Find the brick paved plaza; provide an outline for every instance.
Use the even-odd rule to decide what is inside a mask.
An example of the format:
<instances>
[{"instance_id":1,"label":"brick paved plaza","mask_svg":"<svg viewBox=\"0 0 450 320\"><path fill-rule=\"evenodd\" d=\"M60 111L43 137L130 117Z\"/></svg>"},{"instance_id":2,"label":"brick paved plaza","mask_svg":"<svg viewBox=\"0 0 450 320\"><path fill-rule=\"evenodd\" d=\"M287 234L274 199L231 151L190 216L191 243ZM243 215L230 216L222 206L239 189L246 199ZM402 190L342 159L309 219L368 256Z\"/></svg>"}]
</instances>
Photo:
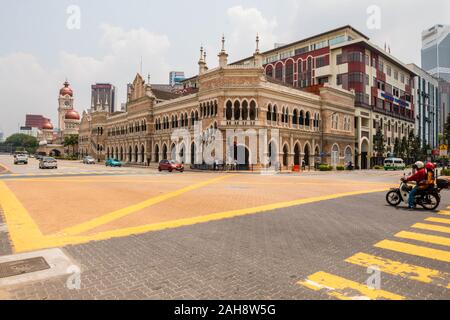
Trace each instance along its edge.
<instances>
[{"instance_id":1,"label":"brick paved plaza","mask_svg":"<svg viewBox=\"0 0 450 320\"><path fill-rule=\"evenodd\" d=\"M192 172L163 174L147 169L132 168L114 169L95 166L87 167L75 162L62 162L58 171L38 172L33 162L27 167L13 167L8 157L0 156L0 162L11 171L0 176L0 259L13 253L17 255L59 247L80 270L80 290L67 288L68 274L6 286L0 285L0 298L13 299L325 299L362 297L374 299L448 299L450 285L449 219L445 210L450 203L450 196L445 191L439 212L409 211L387 207L384 197L386 190L397 185L401 172L372 171L331 173L310 172L295 174L266 175L246 173L214 173ZM376 265L381 270L381 287L375 290L367 290L368 267Z\"/></svg>"}]
</instances>

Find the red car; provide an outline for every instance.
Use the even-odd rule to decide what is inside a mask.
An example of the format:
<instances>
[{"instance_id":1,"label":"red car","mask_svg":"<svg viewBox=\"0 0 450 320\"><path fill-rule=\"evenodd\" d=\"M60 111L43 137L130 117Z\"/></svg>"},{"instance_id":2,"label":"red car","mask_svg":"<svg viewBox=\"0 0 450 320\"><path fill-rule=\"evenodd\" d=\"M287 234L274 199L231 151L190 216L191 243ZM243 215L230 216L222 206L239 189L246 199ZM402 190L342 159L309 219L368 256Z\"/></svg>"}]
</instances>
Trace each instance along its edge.
<instances>
[{"instance_id":1,"label":"red car","mask_svg":"<svg viewBox=\"0 0 450 320\"><path fill-rule=\"evenodd\" d=\"M162 160L159 164L158 170L160 171L167 170L170 172L171 172L174 170L181 172L185 171L184 170L184 165L176 162L172 160Z\"/></svg>"}]
</instances>

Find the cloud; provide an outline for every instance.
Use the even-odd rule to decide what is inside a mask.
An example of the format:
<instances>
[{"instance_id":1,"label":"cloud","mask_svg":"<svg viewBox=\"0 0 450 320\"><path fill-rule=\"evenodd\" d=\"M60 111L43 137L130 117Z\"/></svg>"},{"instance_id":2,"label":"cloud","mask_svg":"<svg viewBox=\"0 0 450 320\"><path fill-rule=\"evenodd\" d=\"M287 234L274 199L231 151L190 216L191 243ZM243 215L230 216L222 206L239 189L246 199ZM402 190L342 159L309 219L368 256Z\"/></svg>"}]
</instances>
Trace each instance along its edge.
<instances>
[{"instance_id":1,"label":"cloud","mask_svg":"<svg viewBox=\"0 0 450 320\"><path fill-rule=\"evenodd\" d=\"M126 83L132 81L135 74L140 68L140 62L142 56L144 77L150 72L153 82L167 82L170 67L165 58L170 47L170 42L167 36L154 33L142 28L127 30L106 24L101 24L102 36L99 43L104 53L103 57L82 56L75 53L60 51L57 65L52 68L47 68L33 55L21 52L13 53L0 57L0 96L2 97L0 111L0 121L6 134L16 132L19 123L23 126L26 113L39 113L51 118L56 126L58 91L67 76L74 91L76 109L80 112L90 107L90 84L97 82L109 82L115 85L118 91L116 107L120 107L120 102L125 101Z\"/></svg>"},{"instance_id":2,"label":"cloud","mask_svg":"<svg viewBox=\"0 0 450 320\"><path fill-rule=\"evenodd\" d=\"M257 32L261 39L261 49L266 50L271 49L276 41L275 30L278 25L276 18L266 18L257 8L244 8L241 6L235 6L228 9L227 12L229 23L233 26L231 34L229 37L228 45L230 54L233 58L231 59L238 59L252 55L255 50L255 39Z\"/></svg>"}]
</instances>

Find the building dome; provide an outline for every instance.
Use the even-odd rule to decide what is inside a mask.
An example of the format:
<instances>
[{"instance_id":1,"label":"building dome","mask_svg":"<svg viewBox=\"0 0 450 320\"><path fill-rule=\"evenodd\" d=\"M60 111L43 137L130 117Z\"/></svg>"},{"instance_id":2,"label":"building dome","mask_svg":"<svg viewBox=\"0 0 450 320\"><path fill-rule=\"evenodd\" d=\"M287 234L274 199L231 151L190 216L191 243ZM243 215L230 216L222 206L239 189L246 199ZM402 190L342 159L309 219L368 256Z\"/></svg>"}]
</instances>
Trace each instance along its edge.
<instances>
[{"instance_id":1,"label":"building dome","mask_svg":"<svg viewBox=\"0 0 450 320\"><path fill-rule=\"evenodd\" d=\"M74 110L70 110L66 112L65 117L66 120L80 120L80 116L77 111Z\"/></svg>"},{"instance_id":2,"label":"building dome","mask_svg":"<svg viewBox=\"0 0 450 320\"><path fill-rule=\"evenodd\" d=\"M45 123L42 127L43 130L53 130L53 124L52 126L51 121L50 123L49 121Z\"/></svg>"},{"instance_id":3,"label":"building dome","mask_svg":"<svg viewBox=\"0 0 450 320\"><path fill-rule=\"evenodd\" d=\"M64 84L64 87L60 89L60 94L61 96L65 96L68 95L72 97L73 96L73 92L71 88L70 89L69 84L67 80Z\"/></svg>"}]
</instances>

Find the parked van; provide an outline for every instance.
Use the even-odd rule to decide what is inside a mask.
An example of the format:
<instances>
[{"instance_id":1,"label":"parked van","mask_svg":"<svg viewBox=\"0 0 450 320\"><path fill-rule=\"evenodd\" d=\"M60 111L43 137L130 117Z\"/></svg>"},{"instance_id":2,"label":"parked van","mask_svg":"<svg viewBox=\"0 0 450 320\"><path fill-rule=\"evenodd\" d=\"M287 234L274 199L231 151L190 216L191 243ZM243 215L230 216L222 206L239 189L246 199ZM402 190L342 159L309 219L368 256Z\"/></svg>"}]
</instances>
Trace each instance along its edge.
<instances>
[{"instance_id":1,"label":"parked van","mask_svg":"<svg viewBox=\"0 0 450 320\"><path fill-rule=\"evenodd\" d=\"M403 159L397 158L386 158L384 162L384 168L386 171L389 170L404 170L405 168L406 167L404 162Z\"/></svg>"}]
</instances>

